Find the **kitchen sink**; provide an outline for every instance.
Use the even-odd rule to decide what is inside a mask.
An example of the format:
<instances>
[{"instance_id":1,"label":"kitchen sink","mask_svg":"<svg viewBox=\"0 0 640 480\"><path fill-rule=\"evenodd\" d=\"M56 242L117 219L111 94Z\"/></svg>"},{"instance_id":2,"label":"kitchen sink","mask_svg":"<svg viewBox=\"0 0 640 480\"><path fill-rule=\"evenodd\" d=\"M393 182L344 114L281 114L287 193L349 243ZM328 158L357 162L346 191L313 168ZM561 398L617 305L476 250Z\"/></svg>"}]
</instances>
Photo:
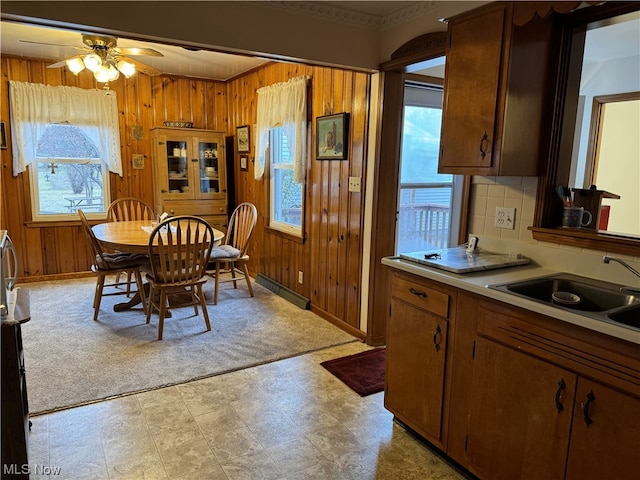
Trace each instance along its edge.
<instances>
[{"instance_id":1,"label":"kitchen sink","mask_svg":"<svg viewBox=\"0 0 640 480\"><path fill-rule=\"evenodd\" d=\"M636 306L611 313L607 316L614 322L623 324L635 328L640 329L640 306Z\"/></svg>"},{"instance_id":2,"label":"kitchen sink","mask_svg":"<svg viewBox=\"0 0 640 480\"><path fill-rule=\"evenodd\" d=\"M567 273L561 273L552 275L513 282L487 286L491 288L576 313L607 322L621 325L640 330L640 295L626 292L623 285L592 279Z\"/></svg>"}]
</instances>

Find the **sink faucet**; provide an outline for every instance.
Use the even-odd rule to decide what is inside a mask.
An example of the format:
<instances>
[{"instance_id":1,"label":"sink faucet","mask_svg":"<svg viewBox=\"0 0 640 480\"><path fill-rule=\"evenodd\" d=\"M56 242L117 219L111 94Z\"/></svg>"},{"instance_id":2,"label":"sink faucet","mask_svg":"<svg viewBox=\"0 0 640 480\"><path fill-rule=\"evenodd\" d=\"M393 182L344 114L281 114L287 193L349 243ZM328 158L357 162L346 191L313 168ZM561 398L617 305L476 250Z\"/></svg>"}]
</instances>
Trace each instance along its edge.
<instances>
[{"instance_id":1,"label":"sink faucet","mask_svg":"<svg viewBox=\"0 0 640 480\"><path fill-rule=\"evenodd\" d=\"M618 263L630 271L636 276L640 278L640 272L627 263L622 260L615 257L610 257L605 255L602 259L603 263L608 264L613 261ZM620 291L627 291L635 295L640 294L640 290L636 289L633 289L625 287L621 287Z\"/></svg>"}]
</instances>

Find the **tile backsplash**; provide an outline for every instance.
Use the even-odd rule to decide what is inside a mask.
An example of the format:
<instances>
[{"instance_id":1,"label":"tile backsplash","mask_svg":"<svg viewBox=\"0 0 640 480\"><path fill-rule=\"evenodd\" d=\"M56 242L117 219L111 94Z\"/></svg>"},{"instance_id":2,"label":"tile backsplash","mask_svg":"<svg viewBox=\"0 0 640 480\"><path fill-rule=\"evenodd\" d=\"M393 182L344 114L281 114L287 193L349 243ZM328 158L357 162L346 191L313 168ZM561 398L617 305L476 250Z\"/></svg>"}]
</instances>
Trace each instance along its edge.
<instances>
[{"instance_id":1,"label":"tile backsplash","mask_svg":"<svg viewBox=\"0 0 640 480\"><path fill-rule=\"evenodd\" d=\"M537 181L537 177L483 177L477 176L472 178L469 233L480 237L480 247L490 251L506 253L519 253L530 258L536 263L544 267L628 285L640 286L640 280L620 265L612 263L608 265L602 262L602 258L607 252L536 241L528 229L532 224L534 219ZM494 227L495 217L495 210L497 206L511 207L515 209L514 230L502 229ZM638 256L610 254L631 264L636 270L640 270L640 251Z\"/></svg>"}]
</instances>

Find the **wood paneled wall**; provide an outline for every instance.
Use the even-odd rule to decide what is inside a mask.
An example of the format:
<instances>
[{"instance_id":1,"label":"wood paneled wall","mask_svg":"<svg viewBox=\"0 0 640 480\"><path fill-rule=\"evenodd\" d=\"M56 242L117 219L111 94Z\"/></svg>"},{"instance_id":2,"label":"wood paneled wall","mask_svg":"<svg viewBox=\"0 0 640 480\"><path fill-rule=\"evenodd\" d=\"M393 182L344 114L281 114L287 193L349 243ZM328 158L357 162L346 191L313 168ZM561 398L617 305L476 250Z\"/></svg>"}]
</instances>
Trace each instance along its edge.
<instances>
[{"instance_id":1,"label":"wood paneled wall","mask_svg":"<svg viewBox=\"0 0 640 480\"><path fill-rule=\"evenodd\" d=\"M370 78L368 74L331 68L275 63L246 74L227 83L170 76L149 77L139 74L129 79L120 79L109 86L117 93L120 112L123 177L111 174L112 199L130 195L153 203L150 129L166 120L193 121L196 128L226 131L234 136L236 126L247 125L251 127L251 159L253 159L257 98L256 89L302 75L310 76L308 92L309 122L304 221L305 241L300 241L266 228L268 205L266 179L254 180L252 161L248 171L240 171L237 152L234 171L235 203L250 201L257 206L259 213L258 225L249 251L251 274L262 274L310 299L312 311L356 334L360 326L360 309L366 152L369 116ZM19 249L21 276L39 279L87 271L89 266L80 223L39 225L30 224L31 212L28 174L13 177L10 148L2 151L0 226L8 230ZM65 69L46 69L47 62L3 56L1 89L1 119L9 125L8 80L92 88L101 88L87 71L76 77ZM315 118L339 112L349 112L348 160L315 161ZM348 176L361 177L361 193L348 192ZM132 169L131 158L134 153L145 154L145 169ZM134 140L131 127L140 125L144 134L143 140ZM298 283L298 271L303 271L303 284Z\"/></svg>"},{"instance_id":2,"label":"wood paneled wall","mask_svg":"<svg viewBox=\"0 0 640 480\"><path fill-rule=\"evenodd\" d=\"M259 216L258 227L249 254L258 264L253 267L269 278L310 299L312 310L330 320L345 323L354 329L359 329L362 261L362 238L366 160L366 150L369 116L370 78L368 74L322 67L313 67L280 63L268 66L230 82L227 90L229 105L231 132L237 126L250 124L253 136L257 104L256 89L303 75L309 76L308 100L309 114L304 222L305 242L266 228L268 220L268 185L266 179L255 181L252 161L247 172L236 168L235 185L237 202L250 201L258 206ZM317 117L342 112L349 113L348 160L315 161L315 121ZM362 181L361 193L348 192L348 176L360 177ZM303 284L298 283L298 271L303 271ZM252 138L252 160L255 145Z\"/></svg>"},{"instance_id":3,"label":"wood paneled wall","mask_svg":"<svg viewBox=\"0 0 640 480\"><path fill-rule=\"evenodd\" d=\"M154 77L138 74L129 79L121 78L109 86L117 93L120 122L123 177L110 173L111 199L129 196L138 197L153 205L152 149L148 130L168 120L193 121L196 128L227 131L227 115L226 84L219 82L163 75ZM51 275L74 274L89 270L89 262L84 237L79 222L31 224L31 207L29 197L29 181L27 172L14 178L12 171L11 146L2 152L2 207L0 225L8 231L17 247L20 260L20 278L41 279ZM0 84L1 118L9 126L8 81L12 80L53 85L64 85L90 89L103 87L95 82L91 73L83 71L77 77L65 69L49 69L45 67L52 62L10 57L2 57L1 62L2 79ZM132 154L143 154L145 158L144 170L132 169ZM143 140L133 139L132 126L142 126Z\"/></svg>"}]
</instances>

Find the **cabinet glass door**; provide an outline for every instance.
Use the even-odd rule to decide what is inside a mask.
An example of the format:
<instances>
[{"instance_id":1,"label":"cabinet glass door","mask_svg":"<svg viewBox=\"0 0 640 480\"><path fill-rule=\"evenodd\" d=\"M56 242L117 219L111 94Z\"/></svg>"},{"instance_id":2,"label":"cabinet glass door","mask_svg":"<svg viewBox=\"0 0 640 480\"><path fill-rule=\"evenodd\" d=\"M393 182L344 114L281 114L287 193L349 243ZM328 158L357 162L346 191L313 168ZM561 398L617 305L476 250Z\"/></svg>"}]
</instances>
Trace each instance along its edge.
<instances>
[{"instance_id":1,"label":"cabinet glass door","mask_svg":"<svg viewBox=\"0 0 640 480\"><path fill-rule=\"evenodd\" d=\"M203 141L201 140L197 142L197 151L199 163L199 186L201 196L215 196L222 191L222 180L219 165L220 159L223 155L223 149L216 141Z\"/></svg>"},{"instance_id":2,"label":"cabinet glass door","mask_svg":"<svg viewBox=\"0 0 640 480\"><path fill-rule=\"evenodd\" d=\"M188 194L190 188L188 170L188 160L187 139L168 139L165 143L167 164L166 162L168 183L167 188L167 193L172 194Z\"/></svg>"}]
</instances>

